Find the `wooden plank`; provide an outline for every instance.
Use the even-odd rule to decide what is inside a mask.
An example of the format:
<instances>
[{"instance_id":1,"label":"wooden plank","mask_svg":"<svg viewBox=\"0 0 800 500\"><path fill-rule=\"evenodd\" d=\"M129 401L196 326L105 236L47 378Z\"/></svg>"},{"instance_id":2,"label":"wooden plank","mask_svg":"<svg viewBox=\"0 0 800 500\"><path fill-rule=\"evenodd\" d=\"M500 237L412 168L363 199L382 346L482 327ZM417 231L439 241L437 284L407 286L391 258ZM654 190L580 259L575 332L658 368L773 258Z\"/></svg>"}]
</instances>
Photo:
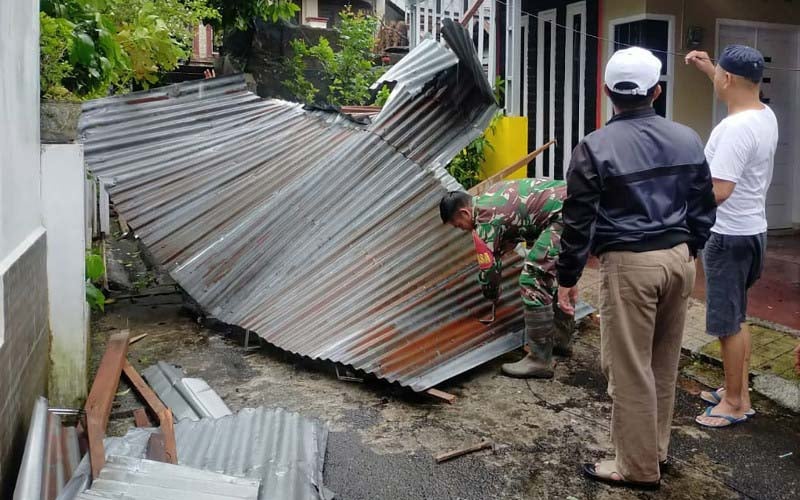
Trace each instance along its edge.
<instances>
[{"instance_id":1,"label":"wooden plank","mask_svg":"<svg viewBox=\"0 0 800 500\"><path fill-rule=\"evenodd\" d=\"M133 411L133 413L136 427L152 427L154 426L146 412L145 408L138 408Z\"/></svg>"},{"instance_id":2,"label":"wooden plank","mask_svg":"<svg viewBox=\"0 0 800 500\"><path fill-rule=\"evenodd\" d=\"M468 192L473 195L479 195L484 193L493 185L520 168L528 164L552 145L556 144L556 140L552 140L527 155L499 172L491 176L475 186L472 187Z\"/></svg>"},{"instance_id":3,"label":"wooden plank","mask_svg":"<svg viewBox=\"0 0 800 500\"><path fill-rule=\"evenodd\" d=\"M149 335L145 333L132 338L129 341L129 345L131 345L139 341L148 336Z\"/></svg>"},{"instance_id":4,"label":"wooden plank","mask_svg":"<svg viewBox=\"0 0 800 500\"><path fill-rule=\"evenodd\" d=\"M442 400L450 404L452 404L456 401L457 397L456 396L440 390L433 388L426 390L427 394L431 396Z\"/></svg>"},{"instance_id":5,"label":"wooden plank","mask_svg":"<svg viewBox=\"0 0 800 500\"><path fill-rule=\"evenodd\" d=\"M460 23L462 26L466 26L469 21L475 14L482 5L484 0L475 0L474 4L472 5L462 19ZM472 30L469 30L470 34L472 33Z\"/></svg>"},{"instance_id":6,"label":"wooden plank","mask_svg":"<svg viewBox=\"0 0 800 500\"><path fill-rule=\"evenodd\" d=\"M159 416L161 431L164 437L164 446L166 458L165 463L178 464L177 455L177 451L176 440L174 430L174 425L172 411L168 408L166 408Z\"/></svg>"},{"instance_id":7,"label":"wooden plank","mask_svg":"<svg viewBox=\"0 0 800 500\"><path fill-rule=\"evenodd\" d=\"M125 330L111 336L108 341L105 352L101 361L85 406L87 418L87 430L89 445L89 452L93 479L97 477L105 462L105 456L103 443L112 405L126 359L129 336L129 332Z\"/></svg>"},{"instance_id":8,"label":"wooden plank","mask_svg":"<svg viewBox=\"0 0 800 500\"><path fill-rule=\"evenodd\" d=\"M149 438L147 447L146 456L147 459L167 463L168 459L166 451L164 436L163 432L154 432Z\"/></svg>"},{"instance_id":9,"label":"wooden plank","mask_svg":"<svg viewBox=\"0 0 800 500\"><path fill-rule=\"evenodd\" d=\"M439 454L435 456L436 463L440 463L450 460L454 458L486 449L494 447L491 441L484 440L479 444L456 450Z\"/></svg>"},{"instance_id":10,"label":"wooden plank","mask_svg":"<svg viewBox=\"0 0 800 500\"><path fill-rule=\"evenodd\" d=\"M167 409L163 403L126 358L123 368L123 372L135 391L142 397L153 414L160 416L163 411Z\"/></svg>"}]
</instances>

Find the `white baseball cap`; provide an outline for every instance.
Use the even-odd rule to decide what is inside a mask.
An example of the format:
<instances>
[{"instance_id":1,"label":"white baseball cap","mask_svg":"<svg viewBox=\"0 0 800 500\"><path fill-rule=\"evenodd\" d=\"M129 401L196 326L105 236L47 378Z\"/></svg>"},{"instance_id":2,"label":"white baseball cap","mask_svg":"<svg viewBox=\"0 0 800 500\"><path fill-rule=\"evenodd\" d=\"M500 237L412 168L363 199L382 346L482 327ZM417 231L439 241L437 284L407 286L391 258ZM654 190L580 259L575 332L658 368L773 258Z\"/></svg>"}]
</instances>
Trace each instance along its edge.
<instances>
[{"instance_id":1,"label":"white baseball cap","mask_svg":"<svg viewBox=\"0 0 800 500\"><path fill-rule=\"evenodd\" d=\"M607 63L605 71L605 85L614 93L630 95L647 95L648 90L653 87L659 82L662 64L660 60L648 50L638 47L632 47L616 51Z\"/></svg>"}]
</instances>

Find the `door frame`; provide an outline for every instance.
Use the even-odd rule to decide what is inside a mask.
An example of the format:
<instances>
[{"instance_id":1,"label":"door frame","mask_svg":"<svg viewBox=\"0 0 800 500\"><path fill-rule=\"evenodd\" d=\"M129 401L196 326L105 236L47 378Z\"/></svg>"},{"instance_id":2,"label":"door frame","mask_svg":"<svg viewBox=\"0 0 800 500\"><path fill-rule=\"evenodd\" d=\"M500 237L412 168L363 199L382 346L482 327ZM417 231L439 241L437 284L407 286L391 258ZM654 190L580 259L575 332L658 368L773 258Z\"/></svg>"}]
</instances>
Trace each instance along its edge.
<instances>
[{"instance_id":1,"label":"door frame","mask_svg":"<svg viewBox=\"0 0 800 500\"><path fill-rule=\"evenodd\" d=\"M715 57L719 55L720 48L719 44L721 27L725 26L746 27L758 29L767 29L794 32L796 37L796 62L795 67L800 67L800 24L796 25L779 23L774 23L726 18L717 18L715 25ZM796 230L800 229L800 160L798 160L792 172L792 196L790 196L790 210L791 214L790 221L792 228ZM795 109L793 109L795 133L800 132L800 104L795 100ZM716 118L718 110L718 99L712 95L713 102L711 120L712 130L716 123ZM800 158L800 144L794 141L791 152L792 158ZM800 95L800 76L795 76L795 96Z\"/></svg>"},{"instance_id":2,"label":"door frame","mask_svg":"<svg viewBox=\"0 0 800 500\"><path fill-rule=\"evenodd\" d=\"M668 39L667 52L675 53L675 35L676 17L672 15L643 13L634 15L610 20L608 26L608 37L611 43L608 43L607 58L608 61L615 51L615 27L620 24L624 24L638 21L647 20L666 21L668 24ZM665 81L668 85L666 99L666 118L671 120L673 116L673 103L675 75L675 57L669 55L667 58L667 72L666 77L661 77L658 81ZM607 97L608 102L607 111L607 120L613 118L613 106Z\"/></svg>"},{"instance_id":3,"label":"door frame","mask_svg":"<svg viewBox=\"0 0 800 500\"><path fill-rule=\"evenodd\" d=\"M556 112L555 103L556 77L557 34L556 28L557 18L557 8L537 12L537 73L536 83L537 87L536 104L536 148L545 143L544 134L545 130L543 121L544 111L544 56L544 42L545 38L544 27L545 22L551 22L550 32L546 35L551 36L550 53L550 79L548 83L550 90L548 105L550 110L548 124L548 140L555 138L555 116ZM545 177L552 178L555 171L555 154L551 151L549 155L548 175L544 176L544 155L539 155L535 161L535 171L538 178Z\"/></svg>"},{"instance_id":4,"label":"door frame","mask_svg":"<svg viewBox=\"0 0 800 500\"><path fill-rule=\"evenodd\" d=\"M520 70L522 82L522 100L520 112L520 116L528 116L529 74L528 76L529 56L530 24L531 16L525 13L522 13L519 23L520 30L524 30L521 37L522 49L523 54L522 66Z\"/></svg>"}]
</instances>

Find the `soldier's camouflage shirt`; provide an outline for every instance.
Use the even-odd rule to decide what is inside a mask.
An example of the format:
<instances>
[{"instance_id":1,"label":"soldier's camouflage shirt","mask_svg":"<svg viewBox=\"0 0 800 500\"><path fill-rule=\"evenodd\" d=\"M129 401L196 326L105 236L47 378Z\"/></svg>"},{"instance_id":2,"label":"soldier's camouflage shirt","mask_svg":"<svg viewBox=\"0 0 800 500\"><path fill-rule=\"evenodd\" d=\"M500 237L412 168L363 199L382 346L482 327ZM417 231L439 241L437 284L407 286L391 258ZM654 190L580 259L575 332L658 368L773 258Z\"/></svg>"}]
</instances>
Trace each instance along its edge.
<instances>
[{"instance_id":1,"label":"soldier's camouflage shirt","mask_svg":"<svg viewBox=\"0 0 800 500\"><path fill-rule=\"evenodd\" d=\"M566 193L566 182L546 179L527 178L497 184L487 192L473 198L473 217L477 237L488 245L494 258L490 268L482 268L479 277L485 295L490 298L492 288L498 288L502 266L501 259L502 255L512 250L521 242L525 242L531 251L527 260L535 260L535 243L545 230L556 222L560 224L560 215ZM560 234L560 225L557 231Z\"/></svg>"}]
</instances>

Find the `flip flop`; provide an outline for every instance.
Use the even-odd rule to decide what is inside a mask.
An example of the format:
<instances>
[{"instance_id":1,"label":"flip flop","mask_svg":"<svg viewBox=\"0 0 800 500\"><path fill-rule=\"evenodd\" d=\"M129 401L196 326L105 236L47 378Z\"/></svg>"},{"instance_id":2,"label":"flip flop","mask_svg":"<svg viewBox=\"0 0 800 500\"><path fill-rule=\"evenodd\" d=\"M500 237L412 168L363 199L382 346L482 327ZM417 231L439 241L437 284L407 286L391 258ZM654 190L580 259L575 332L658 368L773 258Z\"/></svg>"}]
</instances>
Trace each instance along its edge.
<instances>
[{"instance_id":1,"label":"flip flop","mask_svg":"<svg viewBox=\"0 0 800 500\"><path fill-rule=\"evenodd\" d=\"M713 414L712 411L713 407L708 406L702 415L696 417L696 422L700 425L704 427L713 428L719 428L732 426L736 424L742 423L748 420L748 417L745 415L740 418L734 417L730 415L717 414ZM699 417L705 416L715 418L719 418L728 422L724 424L714 425L707 424L701 421Z\"/></svg>"},{"instance_id":2,"label":"flip flop","mask_svg":"<svg viewBox=\"0 0 800 500\"><path fill-rule=\"evenodd\" d=\"M710 391L702 391L700 394L700 399L714 406L718 405L722 401L722 397L719 392L726 390L722 387L716 390ZM756 415L756 411L752 408L746 412L745 411L745 416L749 417L753 417Z\"/></svg>"},{"instance_id":3,"label":"flip flop","mask_svg":"<svg viewBox=\"0 0 800 500\"><path fill-rule=\"evenodd\" d=\"M618 480L598 474L595 463L584 463L582 467L582 471L585 477L592 480L617 487L625 487L646 490L656 490L660 488L660 480L655 482L641 482L625 480L620 474L615 472L620 478Z\"/></svg>"}]
</instances>

